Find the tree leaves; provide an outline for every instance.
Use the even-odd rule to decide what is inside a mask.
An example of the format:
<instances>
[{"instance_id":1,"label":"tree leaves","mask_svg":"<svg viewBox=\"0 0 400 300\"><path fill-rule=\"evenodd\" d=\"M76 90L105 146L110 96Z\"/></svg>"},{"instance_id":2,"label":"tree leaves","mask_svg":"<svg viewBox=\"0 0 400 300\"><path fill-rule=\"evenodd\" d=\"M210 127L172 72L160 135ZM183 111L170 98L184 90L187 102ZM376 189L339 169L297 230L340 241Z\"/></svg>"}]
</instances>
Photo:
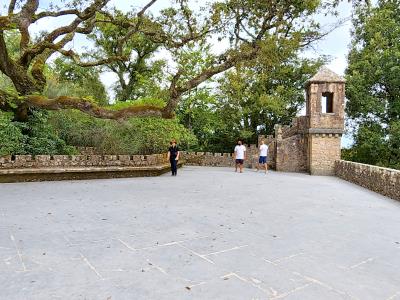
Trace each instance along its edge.
<instances>
[{"instance_id":1,"label":"tree leaves","mask_svg":"<svg viewBox=\"0 0 400 300\"><path fill-rule=\"evenodd\" d=\"M361 162L396 167L400 166L397 147L398 134L397 125L400 119L400 8L398 1L382 0L374 7L366 5L357 8L353 21L354 28L353 33L354 40L349 55L349 65L346 71L347 84L346 93L348 100L346 111L350 118L360 126L359 131L355 133L355 143L352 159Z\"/></svg>"}]
</instances>

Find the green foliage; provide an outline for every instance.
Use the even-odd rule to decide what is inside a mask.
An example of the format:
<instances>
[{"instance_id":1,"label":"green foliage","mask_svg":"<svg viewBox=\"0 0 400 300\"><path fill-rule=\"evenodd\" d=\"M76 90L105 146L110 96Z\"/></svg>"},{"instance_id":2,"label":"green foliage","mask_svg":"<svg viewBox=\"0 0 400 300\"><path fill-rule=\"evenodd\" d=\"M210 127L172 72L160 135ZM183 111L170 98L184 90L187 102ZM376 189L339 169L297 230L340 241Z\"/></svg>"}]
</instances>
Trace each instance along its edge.
<instances>
[{"instance_id":1,"label":"green foliage","mask_svg":"<svg viewBox=\"0 0 400 300\"><path fill-rule=\"evenodd\" d=\"M98 104L103 105L108 104L108 98L106 90L100 79L100 74L99 70L95 68L81 67L70 61L64 58L59 58L54 61L53 66L47 69L47 86L43 94L50 98L61 96L90 97L94 99Z\"/></svg>"},{"instance_id":2,"label":"green foliage","mask_svg":"<svg viewBox=\"0 0 400 300\"><path fill-rule=\"evenodd\" d=\"M388 134L388 147L390 150L390 154L389 161L387 165L390 167L400 170L400 121L398 120L393 122L392 122L389 127Z\"/></svg>"},{"instance_id":3,"label":"green foliage","mask_svg":"<svg viewBox=\"0 0 400 300\"><path fill-rule=\"evenodd\" d=\"M12 31L7 31L3 34L5 34L5 39L7 47L7 51L10 53L12 58L15 59L19 49L20 36L17 30L10 30ZM15 88L10 78L0 71L0 89L3 90L11 90L15 91Z\"/></svg>"},{"instance_id":4,"label":"green foliage","mask_svg":"<svg viewBox=\"0 0 400 300\"><path fill-rule=\"evenodd\" d=\"M398 1L388 0L380 0L376 7L362 6L358 7L353 21L354 27L353 33L354 41L349 54L349 65L346 71L347 77L346 95L349 101L346 110L349 117L359 126L359 130L354 133L355 142L353 160L371 164L376 164L398 168L400 164L399 149L400 133L398 129L400 118L400 8Z\"/></svg>"},{"instance_id":5,"label":"green foliage","mask_svg":"<svg viewBox=\"0 0 400 300\"><path fill-rule=\"evenodd\" d=\"M386 145L385 141L383 137L383 128L379 124L375 123L368 124L363 124L358 130L353 147L351 153L347 156L353 161L364 163L383 166L387 164L387 152Z\"/></svg>"},{"instance_id":6,"label":"green foliage","mask_svg":"<svg viewBox=\"0 0 400 300\"><path fill-rule=\"evenodd\" d=\"M165 152L171 139L175 138L179 143L183 149L189 149L198 142L193 134L192 134L174 119L146 118L133 118L127 121L102 120L91 117L77 111L64 111L52 113L51 122L59 133L61 138L71 145L85 147L94 147L99 151L106 154L142 154L161 153Z\"/></svg>"},{"instance_id":7,"label":"green foliage","mask_svg":"<svg viewBox=\"0 0 400 300\"><path fill-rule=\"evenodd\" d=\"M30 154L34 155L41 154L47 154L51 155L58 154L75 154L76 152L74 148L65 144L64 140L60 139L57 133L51 125L47 122L48 120L46 113L38 111L35 111L29 118L28 122L21 123L12 121L12 114L8 114L0 112L0 155L21 154Z\"/></svg>"},{"instance_id":8,"label":"green foliage","mask_svg":"<svg viewBox=\"0 0 400 300\"><path fill-rule=\"evenodd\" d=\"M20 34L18 30L11 30L5 32L5 39L7 47L7 50L13 60L18 58L18 54L20 47L20 42L21 38Z\"/></svg>"},{"instance_id":9,"label":"green foliage","mask_svg":"<svg viewBox=\"0 0 400 300\"><path fill-rule=\"evenodd\" d=\"M89 62L98 60L105 63L101 68L82 68L66 59L56 59L51 66L45 64L49 57L45 55L57 50L58 42L42 41L46 36L45 32L31 38L27 47L28 54L18 47L19 33L9 36L9 49L15 48L15 55L26 56L21 61L16 59L9 63L13 72L5 72L16 82L22 78L24 85L16 86L21 94L42 93L44 81L41 75L41 66L45 65L47 85L44 94L51 98L63 95L99 100L100 104L107 104L106 92L99 79L99 71L108 70L119 76L115 89L118 102L110 109L118 109L134 105L153 105L164 108L166 100L183 100L178 110L179 125L178 120L134 119L123 122L100 120L72 111L50 113L50 125L45 114L34 114L25 125L11 124L18 127L26 139L24 151L31 153L68 151L62 141L75 146L93 146L106 153L141 153L164 152L171 137L178 139L184 148L200 149L219 152L231 151L238 137L254 143L258 134L270 134L275 123L288 124L304 103L303 84L322 62L298 59L299 50L322 35L312 18L322 3L318 0L289 1L229 0L213 2L196 11L191 9L189 0L174 1L155 17L147 11L140 19L135 11L125 13L105 7L102 1L95 1L95 9L87 10L88 18L76 29L94 42L92 47L74 52L74 58ZM173 62L166 68L167 60L156 60L160 50L171 55ZM84 8L85 1L62 1L62 6ZM73 42L69 42L76 32L65 34L67 45L61 50L68 50ZM223 49L210 46L210 39L222 41ZM217 86L209 79L217 74L222 74ZM41 45L45 46L38 56L31 54ZM58 51L65 55L72 55L72 51ZM98 11L93 18L89 17L90 11ZM41 10L54 9L45 5ZM33 62L44 62L38 64L32 69ZM26 114L20 113L18 117L24 118ZM61 29L68 31L69 26Z\"/></svg>"},{"instance_id":10,"label":"green foliage","mask_svg":"<svg viewBox=\"0 0 400 300\"><path fill-rule=\"evenodd\" d=\"M10 90L10 89L15 91L15 89L13 85L11 80L6 76L0 72L0 89L3 90Z\"/></svg>"},{"instance_id":11,"label":"green foliage","mask_svg":"<svg viewBox=\"0 0 400 300\"><path fill-rule=\"evenodd\" d=\"M23 154L25 151L24 147L26 138L22 133L18 125L12 122L12 114L4 113L0 111L0 156L12 154Z\"/></svg>"},{"instance_id":12,"label":"green foliage","mask_svg":"<svg viewBox=\"0 0 400 300\"><path fill-rule=\"evenodd\" d=\"M55 129L49 124L48 119L48 113L41 111L34 111L32 115L29 118L28 122L20 123L21 130L27 137L25 148L26 152L33 155L42 154L47 154L51 155L58 154L76 154L76 150L72 147L67 145L64 140L61 139Z\"/></svg>"},{"instance_id":13,"label":"green foliage","mask_svg":"<svg viewBox=\"0 0 400 300\"><path fill-rule=\"evenodd\" d=\"M219 88L215 92L206 88L201 88L191 92L188 96L183 99L178 111L178 117L185 126L193 131L199 141L199 148L204 151L225 152L231 152L238 138L244 139L248 143L256 143L258 134L272 134L274 125L278 123L283 124L289 124L302 107L305 101L304 96L304 82L314 74L322 63L322 60L315 60L298 59L295 52L286 62L274 64L272 68L264 59L264 64L251 65L243 66L227 73L219 82Z\"/></svg>"},{"instance_id":14,"label":"green foliage","mask_svg":"<svg viewBox=\"0 0 400 300\"><path fill-rule=\"evenodd\" d=\"M117 61L104 65L103 69L113 73L118 77L118 81L114 84L114 90L118 101L138 100L139 98L152 96L159 97L162 93L162 89L160 85L163 79L163 70L167 62L162 59L155 59L155 55L161 45L139 31L129 38L122 48L122 55L129 57L128 61ZM109 23L98 23L93 32L88 36L94 43L96 48L90 55L99 59L103 57L115 55L119 40L128 33L129 29ZM129 21L133 23L138 21L136 15L131 13L124 13L115 9L112 13L115 19L124 22ZM141 21L143 25L148 30L155 25L150 19L144 17Z\"/></svg>"},{"instance_id":15,"label":"green foliage","mask_svg":"<svg viewBox=\"0 0 400 300\"><path fill-rule=\"evenodd\" d=\"M141 106L148 105L157 107L162 108L166 106L165 100L151 97L145 97L147 98L142 98L138 100L133 100L119 101L108 107L111 109L117 110L129 107L136 106Z\"/></svg>"},{"instance_id":16,"label":"green foliage","mask_svg":"<svg viewBox=\"0 0 400 300\"><path fill-rule=\"evenodd\" d=\"M219 148L227 148L227 145L220 145L223 140L219 141L215 139L216 131L220 131L223 127L223 120L218 116L217 107L217 97L211 93L210 89L205 88L201 88L190 92L188 96L184 98L177 112L177 115L181 123L188 129L192 131L199 141L198 146L192 150L206 150L218 152Z\"/></svg>"}]
</instances>

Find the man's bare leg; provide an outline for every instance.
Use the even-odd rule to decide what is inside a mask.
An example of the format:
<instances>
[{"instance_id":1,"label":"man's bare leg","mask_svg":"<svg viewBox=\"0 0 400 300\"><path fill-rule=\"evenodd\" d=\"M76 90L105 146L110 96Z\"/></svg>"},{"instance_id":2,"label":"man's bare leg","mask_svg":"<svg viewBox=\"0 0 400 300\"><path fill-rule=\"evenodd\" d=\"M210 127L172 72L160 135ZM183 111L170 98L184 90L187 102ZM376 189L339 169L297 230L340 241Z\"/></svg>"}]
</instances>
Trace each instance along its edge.
<instances>
[{"instance_id":1,"label":"man's bare leg","mask_svg":"<svg viewBox=\"0 0 400 300\"><path fill-rule=\"evenodd\" d=\"M268 166L266 162L265 164L265 171L266 175L268 171Z\"/></svg>"}]
</instances>

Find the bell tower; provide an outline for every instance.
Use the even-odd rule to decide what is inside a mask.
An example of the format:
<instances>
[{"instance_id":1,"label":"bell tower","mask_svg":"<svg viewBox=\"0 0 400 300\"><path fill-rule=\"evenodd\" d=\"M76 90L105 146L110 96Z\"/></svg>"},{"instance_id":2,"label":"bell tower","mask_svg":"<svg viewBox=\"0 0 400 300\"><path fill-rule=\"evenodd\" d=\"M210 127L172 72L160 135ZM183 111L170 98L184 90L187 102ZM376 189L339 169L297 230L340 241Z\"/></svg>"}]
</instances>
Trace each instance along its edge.
<instances>
[{"instance_id":1,"label":"bell tower","mask_svg":"<svg viewBox=\"0 0 400 300\"><path fill-rule=\"evenodd\" d=\"M334 175L334 165L335 161L340 159L341 149L341 139L344 129L345 80L334 72L323 66L317 74L307 81L306 86L306 115L308 119L308 127L306 133L308 141L307 158L308 169L311 175Z\"/></svg>"}]
</instances>

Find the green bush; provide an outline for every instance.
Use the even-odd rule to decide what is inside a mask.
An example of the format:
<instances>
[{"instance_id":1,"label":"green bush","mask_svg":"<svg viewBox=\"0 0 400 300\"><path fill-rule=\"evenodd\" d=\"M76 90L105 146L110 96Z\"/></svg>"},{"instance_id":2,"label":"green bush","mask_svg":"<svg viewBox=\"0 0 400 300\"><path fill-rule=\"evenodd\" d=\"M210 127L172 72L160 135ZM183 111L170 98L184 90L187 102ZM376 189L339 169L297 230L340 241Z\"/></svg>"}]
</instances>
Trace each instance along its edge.
<instances>
[{"instance_id":1,"label":"green bush","mask_svg":"<svg viewBox=\"0 0 400 300\"><path fill-rule=\"evenodd\" d=\"M45 112L35 111L29 118L28 122L22 123L12 121L12 115L0 112L0 156L14 154L33 154L31 155L46 154L50 155L59 154L75 154L76 152L75 148L67 145L64 140L62 140L52 126L48 122L48 117Z\"/></svg>"},{"instance_id":2,"label":"green bush","mask_svg":"<svg viewBox=\"0 0 400 300\"><path fill-rule=\"evenodd\" d=\"M195 136L175 119L147 118L132 118L126 121L120 121L96 119L80 112L71 110L69 111L52 112L50 120L52 125L58 133L60 137L69 145L85 147L95 147L98 152L106 154L144 154L161 153L166 151L170 140L173 138L177 140L183 149L188 149L197 145L197 140Z\"/></svg>"},{"instance_id":3,"label":"green bush","mask_svg":"<svg viewBox=\"0 0 400 300\"><path fill-rule=\"evenodd\" d=\"M26 137L22 134L21 129L15 122L12 122L12 114L8 114L0 111L0 156L12 154L21 154L25 153L25 145Z\"/></svg>"},{"instance_id":4,"label":"green bush","mask_svg":"<svg viewBox=\"0 0 400 300\"><path fill-rule=\"evenodd\" d=\"M74 147L68 146L64 140L60 138L54 127L49 123L48 113L44 111L34 111L30 117L27 123L20 123L20 127L24 130L21 131L26 134L27 138L25 148L26 152L33 155L44 154L52 155L59 154L76 154L77 152Z\"/></svg>"}]
</instances>

